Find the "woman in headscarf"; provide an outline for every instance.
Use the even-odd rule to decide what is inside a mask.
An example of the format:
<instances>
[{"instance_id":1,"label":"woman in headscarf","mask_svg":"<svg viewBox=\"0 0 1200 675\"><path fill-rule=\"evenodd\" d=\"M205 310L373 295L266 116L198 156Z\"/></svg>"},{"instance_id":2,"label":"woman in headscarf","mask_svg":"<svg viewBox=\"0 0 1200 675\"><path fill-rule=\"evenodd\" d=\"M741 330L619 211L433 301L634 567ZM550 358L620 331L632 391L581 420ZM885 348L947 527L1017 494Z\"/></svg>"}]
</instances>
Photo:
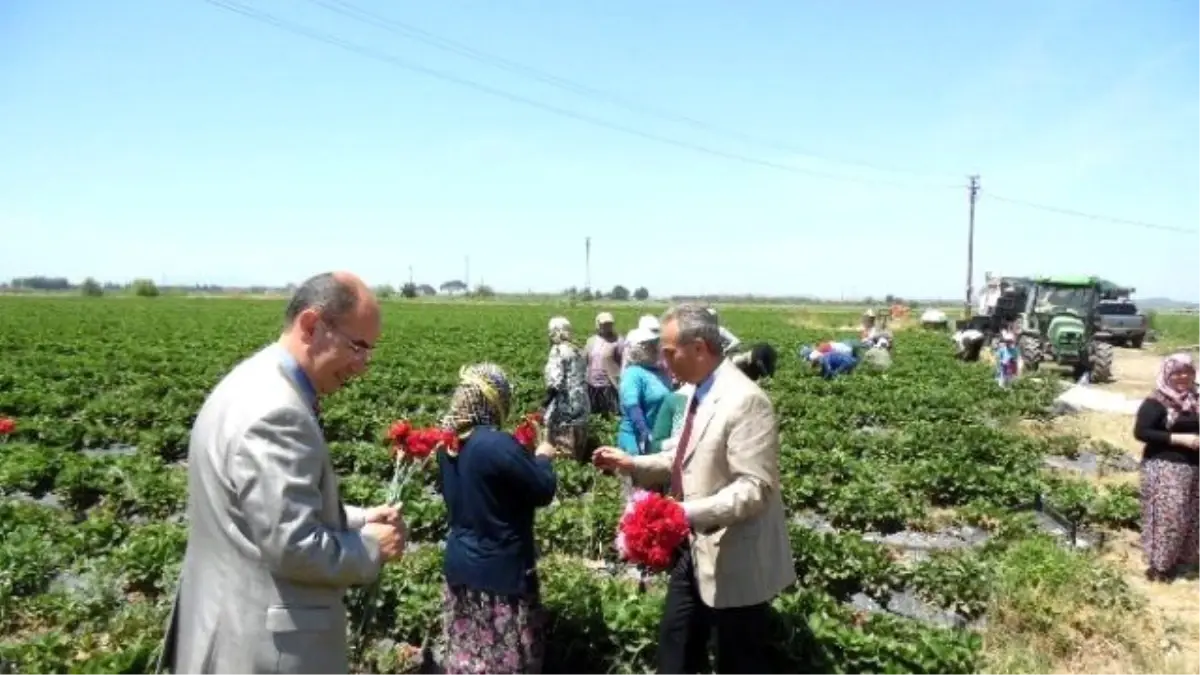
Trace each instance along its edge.
<instances>
[{"instance_id":1,"label":"woman in headscarf","mask_svg":"<svg viewBox=\"0 0 1200 675\"><path fill-rule=\"evenodd\" d=\"M460 440L458 452L440 451L438 462L449 527L444 558L445 587L443 613L443 629L446 642L445 673L540 673L544 648L543 637L544 615L541 604L533 530L535 510L550 504L556 494L556 477L551 461L556 449L543 443L532 454L501 427L508 415L512 391L506 375L498 366L484 363L463 369L442 426L455 432Z\"/></svg>"},{"instance_id":2,"label":"woman in headscarf","mask_svg":"<svg viewBox=\"0 0 1200 675\"><path fill-rule=\"evenodd\" d=\"M659 367L658 335L643 329L635 329L628 334L626 356L628 363L622 377L619 389L619 397L622 416L618 428L617 445L629 455L640 455L649 453L654 427L663 403L671 392L669 380Z\"/></svg>"},{"instance_id":3,"label":"woman in headscarf","mask_svg":"<svg viewBox=\"0 0 1200 675\"><path fill-rule=\"evenodd\" d=\"M1141 468L1142 521L1141 526L1142 549L1147 563L1146 577L1152 581L1168 581L1183 568L1196 565L1200 556L1198 484L1198 449L1200 445L1200 421L1195 380L1195 368L1190 355L1179 353L1165 358L1157 378L1155 390L1143 401L1135 418L1134 437L1145 444Z\"/></svg>"},{"instance_id":4,"label":"woman in headscarf","mask_svg":"<svg viewBox=\"0 0 1200 675\"><path fill-rule=\"evenodd\" d=\"M587 365L585 355L572 341L571 325L565 317L555 317L550 320L548 329L551 346L544 372L546 389L545 406L545 421L550 442L564 452L572 454L578 461L587 461L587 425L590 409L587 386Z\"/></svg>"},{"instance_id":5,"label":"woman in headscarf","mask_svg":"<svg viewBox=\"0 0 1200 675\"><path fill-rule=\"evenodd\" d=\"M596 332L587 341L584 348L588 361L588 384L589 400L591 412L607 416L619 412L617 388L622 368L623 341L616 331L613 314L606 312L602 312L596 316Z\"/></svg>"}]
</instances>

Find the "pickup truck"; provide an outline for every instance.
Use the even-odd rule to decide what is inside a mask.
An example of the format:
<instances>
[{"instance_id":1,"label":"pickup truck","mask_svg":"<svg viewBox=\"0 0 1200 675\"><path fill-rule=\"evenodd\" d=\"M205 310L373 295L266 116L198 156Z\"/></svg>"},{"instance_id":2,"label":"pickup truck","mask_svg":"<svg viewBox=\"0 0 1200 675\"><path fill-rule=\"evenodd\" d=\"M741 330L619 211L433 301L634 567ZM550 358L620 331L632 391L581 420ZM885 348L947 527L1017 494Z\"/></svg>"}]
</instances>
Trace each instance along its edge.
<instances>
[{"instance_id":1,"label":"pickup truck","mask_svg":"<svg viewBox=\"0 0 1200 675\"><path fill-rule=\"evenodd\" d=\"M1148 319L1139 312L1135 304L1127 300L1104 300L1097 303L1097 314L1096 337L1105 341L1122 345L1129 344L1135 348L1142 348L1148 329Z\"/></svg>"}]
</instances>

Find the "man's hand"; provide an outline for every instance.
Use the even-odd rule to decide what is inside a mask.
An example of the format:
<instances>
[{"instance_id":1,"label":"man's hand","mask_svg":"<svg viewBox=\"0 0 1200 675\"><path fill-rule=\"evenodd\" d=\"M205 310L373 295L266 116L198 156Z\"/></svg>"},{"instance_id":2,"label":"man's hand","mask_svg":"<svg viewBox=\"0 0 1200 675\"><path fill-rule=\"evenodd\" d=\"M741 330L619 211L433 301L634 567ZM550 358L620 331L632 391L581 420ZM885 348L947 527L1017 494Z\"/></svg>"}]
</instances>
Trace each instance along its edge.
<instances>
[{"instance_id":1,"label":"man's hand","mask_svg":"<svg viewBox=\"0 0 1200 675\"><path fill-rule=\"evenodd\" d=\"M401 513L400 508L387 505L381 505L364 510L364 524L377 523L399 526L404 522Z\"/></svg>"},{"instance_id":2,"label":"man's hand","mask_svg":"<svg viewBox=\"0 0 1200 675\"><path fill-rule=\"evenodd\" d=\"M623 451L613 447L605 446L595 449L593 456L593 464L598 468L605 470L610 470L625 474L631 473L633 469L633 461L631 457Z\"/></svg>"},{"instance_id":3,"label":"man's hand","mask_svg":"<svg viewBox=\"0 0 1200 675\"><path fill-rule=\"evenodd\" d=\"M384 562L390 562L399 559L403 555L406 537L404 524L402 520L397 524L387 524L375 522L366 523L362 530L363 535L373 538L378 544Z\"/></svg>"}]
</instances>

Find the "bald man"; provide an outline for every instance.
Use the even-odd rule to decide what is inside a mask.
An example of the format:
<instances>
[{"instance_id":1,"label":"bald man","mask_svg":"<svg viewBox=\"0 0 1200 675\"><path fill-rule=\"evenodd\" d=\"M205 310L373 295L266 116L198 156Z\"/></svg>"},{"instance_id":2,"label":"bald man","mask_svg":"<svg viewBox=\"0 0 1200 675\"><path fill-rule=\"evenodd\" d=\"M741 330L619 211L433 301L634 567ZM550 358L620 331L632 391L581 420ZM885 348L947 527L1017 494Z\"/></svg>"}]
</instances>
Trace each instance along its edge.
<instances>
[{"instance_id":1,"label":"bald man","mask_svg":"<svg viewBox=\"0 0 1200 675\"><path fill-rule=\"evenodd\" d=\"M379 304L365 283L355 275L342 272L313 276L300 286L284 312L284 329L278 341L236 366L210 393L193 426L189 448L188 545L160 664L177 673L348 673L345 590L376 580L383 564L401 557L405 527L396 509L384 506L367 509L343 506L317 412L319 398L334 392L365 372L381 328Z\"/></svg>"}]
</instances>

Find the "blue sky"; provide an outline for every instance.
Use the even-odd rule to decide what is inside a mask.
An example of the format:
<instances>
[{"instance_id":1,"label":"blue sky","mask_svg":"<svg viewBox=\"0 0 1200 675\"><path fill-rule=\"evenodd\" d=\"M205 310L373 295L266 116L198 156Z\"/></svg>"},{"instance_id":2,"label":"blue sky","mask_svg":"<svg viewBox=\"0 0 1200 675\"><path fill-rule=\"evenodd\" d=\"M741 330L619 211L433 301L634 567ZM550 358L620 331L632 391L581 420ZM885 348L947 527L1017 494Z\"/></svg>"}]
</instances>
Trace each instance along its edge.
<instances>
[{"instance_id":1,"label":"blue sky","mask_svg":"<svg viewBox=\"0 0 1200 675\"><path fill-rule=\"evenodd\" d=\"M419 283L461 278L469 255L471 280L506 290L554 290L584 283L584 236L593 237L592 285L645 285L657 294L691 292L959 297L965 280L967 173L981 174L975 271L1097 273L1138 287L1140 294L1197 300L1200 236L1062 215L998 200L1004 197L1195 231L1200 213L1200 107L1196 2L1146 1L872 2L684 0L343 0L352 6L623 99L637 110L561 88L414 40L391 24L362 22L305 0L232 0L368 50L635 132L622 132L424 74L267 25L198 0L6 0L0 3L0 226L0 278L41 273L118 280L147 276L172 283L283 284L329 268L350 268L374 283L402 283L411 264ZM705 122L708 129L681 123L672 114Z\"/></svg>"}]
</instances>

